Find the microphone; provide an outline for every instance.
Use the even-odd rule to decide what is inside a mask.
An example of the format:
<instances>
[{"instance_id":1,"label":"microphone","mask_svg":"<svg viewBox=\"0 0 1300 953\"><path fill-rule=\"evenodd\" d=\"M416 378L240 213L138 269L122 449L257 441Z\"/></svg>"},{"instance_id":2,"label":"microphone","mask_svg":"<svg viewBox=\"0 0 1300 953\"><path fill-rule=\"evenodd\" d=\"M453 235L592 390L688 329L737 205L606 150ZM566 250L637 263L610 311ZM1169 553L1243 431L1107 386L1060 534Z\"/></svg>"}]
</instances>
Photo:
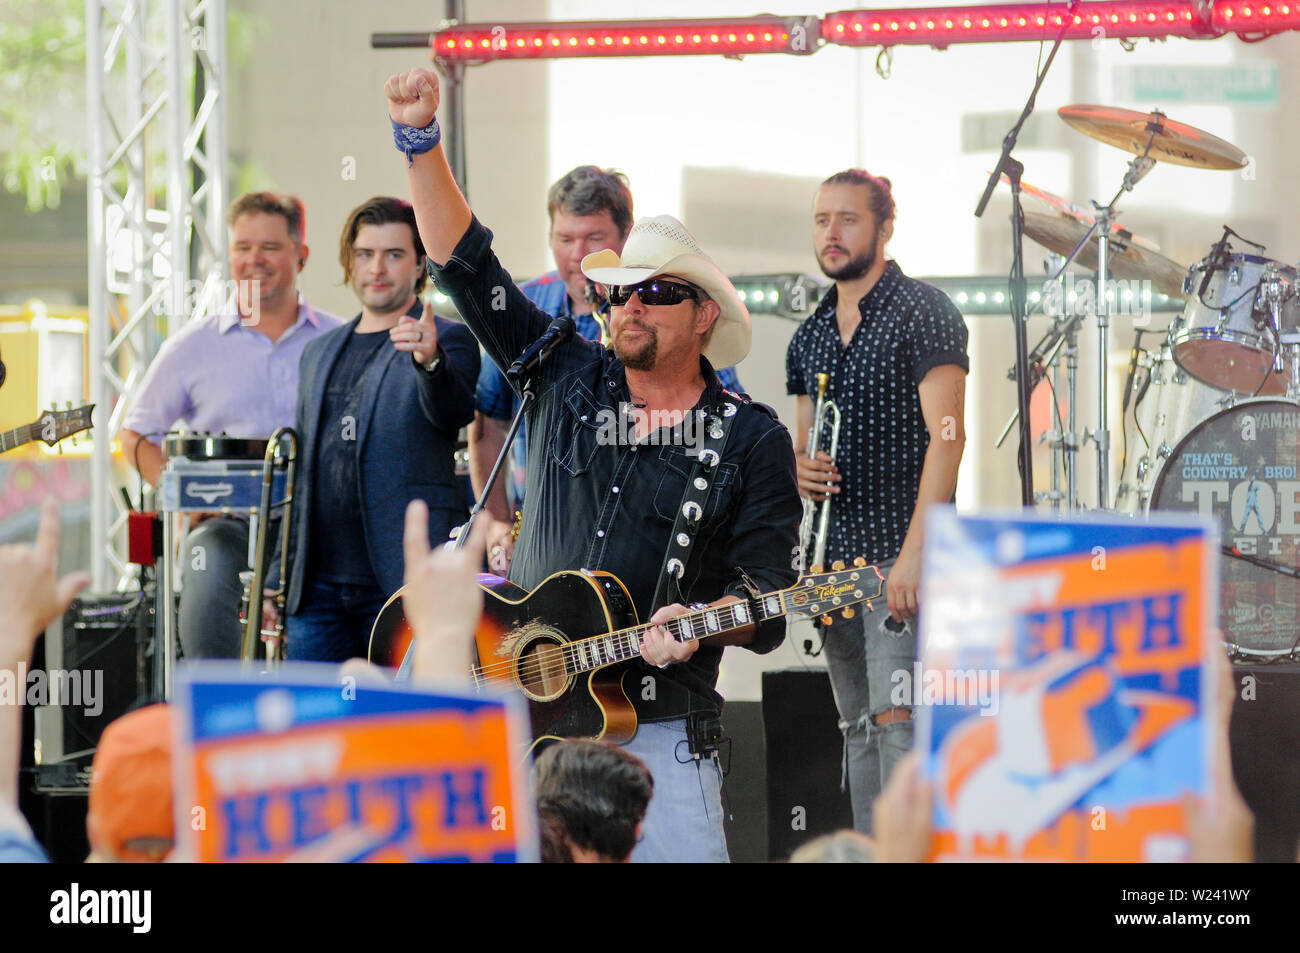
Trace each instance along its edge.
<instances>
[{"instance_id":1,"label":"microphone","mask_svg":"<svg viewBox=\"0 0 1300 953\"><path fill-rule=\"evenodd\" d=\"M506 372L507 379L513 383L518 383L525 377L533 373L554 350L571 339L575 332L575 323L571 316L562 316L553 320L544 333L525 350Z\"/></svg>"}]
</instances>

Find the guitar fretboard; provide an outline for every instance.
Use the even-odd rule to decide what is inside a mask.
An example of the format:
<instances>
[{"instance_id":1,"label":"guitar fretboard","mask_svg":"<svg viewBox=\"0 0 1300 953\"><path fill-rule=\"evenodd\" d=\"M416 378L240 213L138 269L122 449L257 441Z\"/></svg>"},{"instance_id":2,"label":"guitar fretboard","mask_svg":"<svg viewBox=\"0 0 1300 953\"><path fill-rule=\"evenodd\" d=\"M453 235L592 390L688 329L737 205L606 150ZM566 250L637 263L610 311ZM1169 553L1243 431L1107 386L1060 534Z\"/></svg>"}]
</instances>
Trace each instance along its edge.
<instances>
[{"instance_id":1,"label":"guitar fretboard","mask_svg":"<svg viewBox=\"0 0 1300 953\"><path fill-rule=\"evenodd\" d=\"M753 602L740 602L695 611L663 623L661 627L683 641L693 641L739 629L754 623L785 615L789 610L786 603L787 590L766 594ZM639 657L644 635L653 625L646 624L564 644L562 649L566 673L572 675Z\"/></svg>"},{"instance_id":2,"label":"guitar fretboard","mask_svg":"<svg viewBox=\"0 0 1300 953\"><path fill-rule=\"evenodd\" d=\"M35 423L18 427L8 431L0 432L0 453L36 439Z\"/></svg>"}]
</instances>

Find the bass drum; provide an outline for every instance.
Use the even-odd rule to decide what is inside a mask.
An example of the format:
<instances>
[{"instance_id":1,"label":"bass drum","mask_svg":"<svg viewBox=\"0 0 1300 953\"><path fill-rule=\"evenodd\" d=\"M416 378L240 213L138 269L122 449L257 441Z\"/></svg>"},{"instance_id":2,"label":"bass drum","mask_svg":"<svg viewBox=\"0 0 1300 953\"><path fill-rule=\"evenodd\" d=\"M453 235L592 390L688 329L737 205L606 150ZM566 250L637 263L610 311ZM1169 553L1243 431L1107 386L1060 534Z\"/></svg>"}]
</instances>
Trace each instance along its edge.
<instances>
[{"instance_id":1,"label":"bass drum","mask_svg":"<svg viewBox=\"0 0 1300 953\"><path fill-rule=\"evenodd\" d=\"M1194 511L1213 515L1220 527L1222 543L1242 554L1292 571L1300 569L1300 405L1278 400L1250 400L1210 415L1177 443L1154 485L1151 509ZM1295 655L1299 638L1297 608L1300 603L1300 579L1225 553L1221 559L1220 626L1224 639L1238 658L1277 658Z\"/></svg>"},{"instance_id":2,"label":"bass drum","mask_svg":"<svg viewBox=\"0 0 1300 953\"><path fill-rule=\"evenodd\" d=\"M1146 374L1146 379L1137 392L1133 424L1127 424L1129 461L1121 478L1117 509L1123 512L1144 513L1149 509L1155 481L1178 440L1190 431L1194 425L1231 401L1232 397L1191 377L1174 362L1170 349L1167 345L1158 352L1144 352L1139 361Z\"/></svg>"}]
</instances>

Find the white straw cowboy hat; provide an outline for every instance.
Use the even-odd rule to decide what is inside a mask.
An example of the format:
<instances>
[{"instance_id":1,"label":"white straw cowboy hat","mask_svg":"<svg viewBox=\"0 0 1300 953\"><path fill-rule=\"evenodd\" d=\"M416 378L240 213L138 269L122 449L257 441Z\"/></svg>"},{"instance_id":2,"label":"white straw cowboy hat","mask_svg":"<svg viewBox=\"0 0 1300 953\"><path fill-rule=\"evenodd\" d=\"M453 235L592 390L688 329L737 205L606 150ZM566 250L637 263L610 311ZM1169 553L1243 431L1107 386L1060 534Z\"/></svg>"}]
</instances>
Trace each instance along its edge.
<instances>
[{"instance_id":1,"label":"white straw cowboy hat","mask_svg":"<svg viewBox=\"0 0 1300 953\"><path fill-rule=\"evenodd\" d=\"M617 252L607 249L584 256L580 268L589 279L604 285L633 285L660 275L675 276L700 288L719 305L721 312L714 326L712 337L702 353L716 369L737 365L750 350L752 331L750 316L730 281L705 253L682 223L671 216L664 215L638 220L629 233L621 258Z\"/></svg>"}]
</instances>

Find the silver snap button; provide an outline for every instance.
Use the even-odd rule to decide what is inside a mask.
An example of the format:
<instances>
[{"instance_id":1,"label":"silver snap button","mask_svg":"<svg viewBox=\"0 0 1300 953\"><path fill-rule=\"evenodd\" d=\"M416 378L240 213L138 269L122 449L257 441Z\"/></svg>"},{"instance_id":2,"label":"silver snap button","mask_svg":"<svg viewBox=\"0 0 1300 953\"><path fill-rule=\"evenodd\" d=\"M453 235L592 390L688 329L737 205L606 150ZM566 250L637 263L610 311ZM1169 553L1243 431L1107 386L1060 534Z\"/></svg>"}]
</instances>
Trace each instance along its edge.
<instances>
[{"instance_id":1,"label":"silver snap button","mask_svg":"<svg viewBox=\"0 0 1300 953\"><path fill-rule=\"evenodd\" d=\"M612 487L612 489L613 494L618 494L620 491L620 487L616 486Z\"/></svg>"},{"instance_id":2,"label":"silver snap button","mask_svg":"<svg viewBox=\"0 0 1300 953\"><path fill-rule=\"evenodd\" d=\"M596 534L598 538L603 538L605 535L605 531L601 530L598 530Z\"/></svg>"},{"instance_id":3,"label":"silver snap button","mask_svg":"<svg viewBox=\"0 0 1300 953\"><path fill-rule=\"evenodd\" d=\"M678 534L676 538L677 544L682 547L687 547L690 543L690 539L689 535L683 532Z\"/></svg>"},{"instance_id":4,"label":"silver snap button","mask_svg":"<svg viewBox=\"0 0 1300 953\"><path fill-rule=\"evenodd\" d=\"M706 479L702 477L697 477L694 481L695 488L699 490L704 490L708 488L708 483Z\"/></svg>"}]
</instances>

